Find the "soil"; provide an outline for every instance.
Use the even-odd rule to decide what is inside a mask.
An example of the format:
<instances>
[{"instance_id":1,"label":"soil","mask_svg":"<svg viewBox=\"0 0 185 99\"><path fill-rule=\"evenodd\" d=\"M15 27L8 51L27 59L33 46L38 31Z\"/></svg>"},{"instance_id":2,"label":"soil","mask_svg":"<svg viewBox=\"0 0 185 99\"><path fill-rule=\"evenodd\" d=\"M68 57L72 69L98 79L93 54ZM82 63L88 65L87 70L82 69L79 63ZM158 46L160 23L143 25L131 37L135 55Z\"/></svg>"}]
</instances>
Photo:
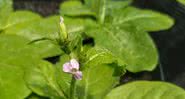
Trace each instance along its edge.
<instances>
[{"instance_id":1,"label":"soil","mask_svg":"<svg viewBox=\"0 0 185 99\"><path fill-rule=\"evenodd\" d=\"M161 80L171 82L176 84L184 88L185 88L185 51L185 22L184 18L185 14L185 6L179 4L173 0L149 0L151 1L145 0L134 0L136 1L132 4L135 6L141 8L147 8L162 12L167 14L174 18L176 21L175 25L173 28L166 31L161 31L153 33L151 33L151 35L158 48L160 56L160 60L158 68L152 72L146 72L136 73L136 74L128 72L123 76L121 80L120 79L121 84L137 80ZM26 10L30 10L39 13L43 16L49 16L54 14L58 14L59 4L66 0L14 0L14 9L17 10L21 10L25 9ZM59 57L55 57L53 58L48 58L47 60L54 62L56 62L58 58Z\"/></svg>"}]
</instances>

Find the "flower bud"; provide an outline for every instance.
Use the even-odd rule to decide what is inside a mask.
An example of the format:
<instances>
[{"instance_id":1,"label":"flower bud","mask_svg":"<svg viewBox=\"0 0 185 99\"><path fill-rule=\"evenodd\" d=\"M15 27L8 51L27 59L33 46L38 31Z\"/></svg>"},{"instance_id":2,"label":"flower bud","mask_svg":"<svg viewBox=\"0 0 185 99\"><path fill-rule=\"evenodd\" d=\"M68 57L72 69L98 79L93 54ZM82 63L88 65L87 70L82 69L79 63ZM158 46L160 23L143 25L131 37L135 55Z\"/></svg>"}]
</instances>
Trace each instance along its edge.
<instances>
[{"instance_id":1,"label":"flower bud","mask_svg":"<svg viewBox=\"0 0 185 99\"><path fill-rule=\"evenodd\" d=\"M60 33L61 39L65 41L67 39L68 35L66 30L66 26L65 26L63 17L60 17Z\"/></svg>"}]
</instances>

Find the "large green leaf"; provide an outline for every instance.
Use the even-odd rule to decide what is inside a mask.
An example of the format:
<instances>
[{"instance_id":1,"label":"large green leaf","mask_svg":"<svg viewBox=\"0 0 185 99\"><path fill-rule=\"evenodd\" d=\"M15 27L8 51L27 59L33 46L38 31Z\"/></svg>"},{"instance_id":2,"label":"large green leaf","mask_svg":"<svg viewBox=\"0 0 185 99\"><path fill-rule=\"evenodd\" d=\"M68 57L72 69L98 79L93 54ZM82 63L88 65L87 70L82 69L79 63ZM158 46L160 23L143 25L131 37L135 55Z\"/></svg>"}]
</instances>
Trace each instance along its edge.
<instances>
[{"instance_id":1,"label":"large green leaf","mask_svg":"<svg viewBox=\"0 0 185 99\"><path fill-rule=\"evenodd\" d=\"M146 31L157 31L162 30L169 29L174 23L173 19L168 16L164 14L159 13L154 11L148 10L142 10L132 7L128 7L124 9L117 9L116 11L116 9L112 11L113 19L113 23L115 23L117 25L125 24L129 23L135 25L136 28L139 28Z\"/></svg>"},{"instance_id":2,"label":"large green leaf","mask_svg":"<svg viewBox=\"0 0 185 99\"><path fill-rule=\"evenodd\" d=\"M75 1L77 0L73 1L67 1L61 4L60 7L60 13L61 15L74 16L95 16L95 13L90 10L92 9L90 9L85 5L81 3L83 2L79 1Z\"/></svg>"},{"instance_id":3,"label":"large green leaf","mask_svg":"<svg viewBox=\"0 0 185 99\"><path fill-rule=\"evenodd\" d=\"M61 95L63 95L55 79L55 69L53 65L47 62L42 60L42 59L35 49L35 47L31 45L28 45L29 40L28 40L23 37L21 37L13 35L1 35L0 44L0 61L1 63L10 65L14 67L20 68L23 73L23 75L16 75L11 74L12 77L19 77L23 79L23 76L28 84L24 83L20 83L23 85L28 85L30 89L31 89L35 92L40 95L51 97L63 96ZM11 84L14 84L10 86L17 86L13 83ZM5 70L6 72L10 70ZM5 82L7 81L5 80L4 80ZM20 90L22 90L21 87Z\"/></svg>"},{"instance_id":4,"label":"large green leaf","mask_svg":"<svg viewBox=\"0 0 185 99\"><path fill-rule=\"evenodd\" d=\"M0 94L0 98L5 99L22 99L29 95L31 92L26 86L26 84L23 79L23 78L25 71L23 70L28 69L33 67L38 64L37 63L38 58L39 58L32 48L31 46L27 45L28 42L29 41L24 38L16 36L4 35L0 35L1 36L0 43L0 64L1 62L0 71L0 86L1 90Z\"/></svg>"},{"instance_id":5,"label":"large green leaf","mask_svg":"<svg viewBox=\"0 0 185 99\"><path fill-rule=\"evenodd\" d=\"M179 2L185 5L185 0L176 0Z\"/></svg>"},{"instance_id":6,"label":"large green leaf","mask_svg":"<svg viewBox=\"0 0 185 99\"><path fill-rule=\"evenodd\" d=\"M12 55L12 59L14 55L16 58L16 54L18 57L19 53L21 55L28 55L37 56L36 52L35 51L33 46L28 45L28 43L29 41L23 37L16 36L12 35L4 35L4 34L2 35L1 33L0 38L1 36L0 43L0 49L1 57L7 57L8 55L11 59L11 55ZM1 61L3 61L3 58L2 59Z\"/></svg>"},{"instance_id":7,"label":"large green leaf","mask_svg":"<svg viewBox=\"0 0 185 99\"><path fill-rule=\"evenodd\" d=\"M11 65L0 63L0 90L1 88L0 93L0 98L3 99L22 99L28 96L31 92L27 87L24 80L23 79L24 72L23 72L22 68L21 68L17 66Z\"/></svg>"},{"instance_id":8,"label":"large green leaf","mask_svg":"<svg viewBox=\"0 0 185 99\"><path fill-rule=\"evenodd\" d=\"M42 96L46 96L52 98L60 98L58 97L64 98L64 95L62 91L58 85L57 80L56 82L55 71L55 67L51 64L50 63L45 61L40 61L38 65L31 69L26 71L25 78L26 83L27 81L27 86L33 91L38 94Z\"/></svg>"},{"instance_id":9,"label":"large green leaf","mask_svg":"<svg viewBox=\"0 0 185 99\"><path fill-rule=\"evenodd\" d=\"M122 60L123 60L128 64L127 69L132 72L137 72L145 70L152 71L156 66L158 59L157 51L154 44L152 40L148 34L142 31L135 29L135 27L128 25L117 26L107 25L103 25L105 26L101 26L98 28L94 28L90 30L89 29L87 33L90 37L91 35L95 40L96 45L107 48L109 50L116 56L117 56Z\"/></svg>"},{"instance_id":10,"label":"large green leaf","mask_svg":"<svg viewBox=\"0 0 185 99\"><path fill-rule=\"evenodd\" d=\"M107 0L106 5L106 9L108 13L110 10L118 9L122 9L126 7L133 2L131 1L133 0L120 0L122 1L118 0Z\"/></svg>"},{"instance_id":11,"label":"large green leaf","mask_svg":"<svg viewBox=\"0 0 185 99\"><path fill-rule=\"evenodd\" d=\"M46 18L33 21L25 23L19 24L13 27L9 28L4 31L5 34L14 34L18 35L23 36L31 40L34 40L46 37L51 38L56 38L58 36L57 32L59 32L59 27L60 17L58 16L52 16L47 18ZM65 17L64 16L64 21L67 26L67 30L70 30L67 32L75 32L80 31L85 28L80 24L83 24L83 21L79 19L78 21L78 19L73 21L72 19Z\"/></svg>"},{"instance_id":12,"label":"large green leaf","mask_svg":"<svg viewBox=\"0 0 185 99\"><path fill-rule=\"evenodd\" d=\"M185 91L182 89L172 84L163 82L156 82L142 81L139 81L135 82L129 83L125 85L123 85L112 90L104 99L185 99Z\"/></svg>"},{"instance_id":13,"label":"large green leaf","mask_svg":"<svg viewBox=\"0 0 185 99\"><path fill-rule=\"evenodd\" d=\"M43 22L42 26L39 24L42 24L37 22L39 21L40 23L41 17L39 15L28 11L18 11L11 13L9 17L7 19L6 24L3 29L3 33L8 34L14 34L19 35L25 37L26 37L31 40L33 40L38 39L37 35L39 35L39 33L47 36L46 31L55 31L58 29L54 28L54 29L51 27L53 25L50 21L49 19ZM38 50L36 51L41 54L39 55L44 58L46 57L50 57L55 56L61 53L60 48L56 45L55 45L49 41L41 41L31 45L35 46L35 51ZM45 27L48 26L46 25L44 26L43 24L51 24L51 26ZM37 32L35 34L35 31L39 31ZM43 37L45 36L41 36L39 37ZM28 43L28 40L27 42L24 43ZM51 32L50 34L52 34ZM45 31L44 29L45 28Z\"/></svg>"},{"instance_id":14,"label":"large green leaf","mask_svg":"<svg viewBox=\"0 0 185 99\"><path fill-rule=\"evenodd\" d=\"M9 14L13 11L12 5L13 1L11 0L0 0L0 30L5 26L7 19L8 16L9 18Z\"/></svg>"},{"instance_id":15,"label":"large green leaf","mask_svg":"<svg viewBox=\"0 0 185 99\"><path fill-rule=\"evenodd\" d=\"M11 15L10 13L8 18L5 19L7 19L6 24L3 29L6 29L13 26L13 27L18 24L24 23L28 23L32 21L35 21L37 19L41 19L41 18L38 14L28 11L14 11L16 12L12 12Z\"/></svg>"},{"instance_id":16,"label":"large green leaf","mask_svg":"<svg viewBox=\"0 0 185 99\"><path fill-rule=\"evenodd\" d=\"M43 41L40 41L30 44L30 46L33 46L35 51L37 51L35 52L39 54L38 55L42 58L46 58L55 56L59 55L63 53L63 51L61 50L59 45L57 45L51 41L47 40Z\"/></svg>"},{"instance_id":17,"label":"large green leaf","mask_svg":"<svg viewBox=\"0 0 185 99\"><path fill-rule=\"evenodd\" d=\"M45 37L49 37L54 38L56 34L55 32L58 30L57 26L57 22L55 25L55 18L47 19L40 19L40 17L39 16L29 12L25 12L21 11L23 12L16 12L20 14L14 14L16 15L20 17L20 16L25 14L28 17L25 17L21 20L16 19L20 22L17 24L16 20L13 22L17 25L12 26L11 25L7 25L10 26L4 30L3 33L6 34L10 34L22 36L30 40L30 41L43 38ZM45 40L46 41L39 41L35 43L31 44L34 45L38 53L40 53L40 56L44 58L46 57L50 57L55 56L61 53L60 48L56 45L51 42L53 41L49 41ZM10 17L9 20L11 22L10 20L14 20ZM31 17L32 16L34 17ZM23 20L24 19L26 20Z\"/></svg>"},{"instance_id":18,"label":"large green leaf","mask_svg":"<svg viewBox=\"0 0 185 99\"><path fill-rule=\"evenodd\" d=\"M52 18L43 19L39 19L32 21L18 24L15 26L9 28L5 30L4 31L5 34L15 34L21 36L23 36L31 40L34 40L39 39L45 37L51 37L51 38L55 36L56 34L54 33L58 31L58 27L56 26L58 26L57 22L60 22L55 19L56 18L50 17Z\"/></svg>"},{"instance_id":19,"label":"large green leaf","mask_svg":"<svg viewBox=\"0 0 185 99\"><path fill-rule=\"evenodd\" d=\"M104 95L106 95L119 81L119 76L114 73L117 73L116 68L119 66L116 64L112 64L110 63L114 62L113 56L110 53L110 52L104 49L93 48L88 51L86 56L87 56L86 62L84 64L82 63L81 69L83 73L83 76L81 81L77 81L76 86L77 84L76 91L76 96L80 99L102 99Z\"/></svg>"},{"instance_id":20,"label":"large green leaf","mask_svg":"<svg viewBox=\"0 0 185 99\"><path fill-rule=\"evenodd\" d=\"M29 55L34 56L32 57L39 56L41 58L49 57L50 56L54 56L59 54L62 53L62 52L59 47L60 46L55 45L48 41L43 41L32 44L28 44L30 41L23 37L18 36L14 35L6 35L2 34L4 35L0 35L1 39L0 40L0 50L2 53L1 52L2 57L5 56L12 55L16 56L15 55L19 56L20 55Z\"/></svg>"},{"instance_id":21,"label":"large green leaf","mask_svg":"<svg viewBox=\"0 0 185 99\"><path fill-rule=\"evenodd\" d=\"M58 24L59 26L60 17L58 16L53 16L43 19L38 19L34 21L31 21L18 24L15 26L5 29L4 32L6 34L12 34L21 36L25 37L30 40L30 41L44 38L48 38L55 39L58 37L59 28ZM46 40L44 41L39 41L33 44L36 46L37 46L38 51L42 54L41 56L45 58L46 57L50 57L55 56L60 54L61 52L58 46L53 44L51 41ZM67 27L69 33L79 32L80 31L84 30L84 26L85 22L83 20L79 19L73 20L70 18L65 17L64 20L65 23Z\"/></svg>"},{"instance_id":22,"label":"large green leaf","mask_svg":"<svg viewBox=\"0 0 185 99\"><path fill-rule=\"evenodd\" d=\"M102 99L102 97L108 93L115 85L119 80L119 78L118 77L114 77L114 68L109 65L105 65L101 64L99 65L89 65L89 68L85 69L84 69L83 73L83 77L81 81L77 81L76 94L76 96L80 99Z\"/></svg>"}]
</instances>

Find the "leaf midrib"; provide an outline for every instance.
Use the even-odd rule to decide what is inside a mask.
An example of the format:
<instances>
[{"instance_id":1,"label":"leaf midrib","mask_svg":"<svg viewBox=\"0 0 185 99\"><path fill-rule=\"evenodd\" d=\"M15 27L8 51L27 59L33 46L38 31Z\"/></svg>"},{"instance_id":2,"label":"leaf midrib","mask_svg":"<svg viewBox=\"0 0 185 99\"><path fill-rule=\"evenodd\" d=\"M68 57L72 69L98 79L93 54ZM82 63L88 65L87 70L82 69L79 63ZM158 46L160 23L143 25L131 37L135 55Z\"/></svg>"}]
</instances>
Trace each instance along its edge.
<instances>
[{"instance_id":1,"label":"leaf midrib","mask_svg":"<svg viewBox=\"0 0 185 99\"><path fill-rule=\"evenodd\" d=\"M130 17L126 16L127 18L122 19L124 20L119 20L119 21L115 23L117 24L121 24L126 23L126 22L135 20L143 18L155 18L155 16L149 15L142 15L138 16Z\"/></svg>"}]
</instances>

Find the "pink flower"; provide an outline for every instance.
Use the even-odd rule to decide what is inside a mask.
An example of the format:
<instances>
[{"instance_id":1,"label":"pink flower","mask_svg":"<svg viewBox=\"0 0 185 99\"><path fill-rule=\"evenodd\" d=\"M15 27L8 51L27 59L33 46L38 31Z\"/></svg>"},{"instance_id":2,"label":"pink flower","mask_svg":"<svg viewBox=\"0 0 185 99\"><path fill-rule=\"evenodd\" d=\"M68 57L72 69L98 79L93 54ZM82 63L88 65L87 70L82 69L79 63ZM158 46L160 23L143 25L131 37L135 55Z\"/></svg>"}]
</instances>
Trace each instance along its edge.
<instances>
[{"instance_id":1,"label":"pink flower","mask_svg":"<svg viewBox=\"0 0 185 99\"><path fill-rule=\"evenodd\" d=\"M79 71L79 64L77 60L75 59L71 59L70 62L65 62L67 63L63 64L63 71L67 73L69 73L73 75L75 79L80 80L82 79L82 73L83 72Z\"/></svg>"}]
</instances>

